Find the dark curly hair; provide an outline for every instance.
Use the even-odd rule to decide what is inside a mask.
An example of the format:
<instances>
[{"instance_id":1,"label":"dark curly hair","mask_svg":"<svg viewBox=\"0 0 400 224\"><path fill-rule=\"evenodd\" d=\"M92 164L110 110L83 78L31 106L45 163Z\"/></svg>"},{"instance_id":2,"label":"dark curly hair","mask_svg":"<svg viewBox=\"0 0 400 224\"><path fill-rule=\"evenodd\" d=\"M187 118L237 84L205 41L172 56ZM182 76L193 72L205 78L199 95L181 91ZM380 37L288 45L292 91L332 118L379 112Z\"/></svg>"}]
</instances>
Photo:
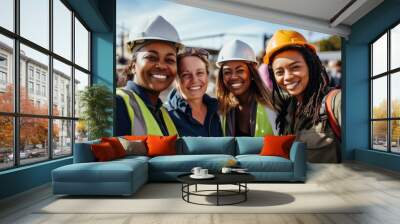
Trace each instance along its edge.
<instances>
[{"instance_id":1,"label":"dark curly hair","mask_svg":"<svg viewBox=\"0 0 400 224\"><path fill-rule=\"evenodd\" d=\"M284 93L284 92L278 85L276 81L272 67L272 62L277 54L289 50L294 50L300 53L303 57L307 65L309 73L309 81L307 86L303 93L303 100L299 102L296 111L296 117L306 121L301 124L298 130L307 129L316 124L320 119L320 109L324 96L329 92L329 78L325 69L316 53L310 49L306 47L298 45L291 45L283 48L274 53L271 57L269 66L268 67L270 79L272 80L273 86L272 95L274 105L277 104L277 99L282 106L278 111L278 115L276 121L277 127L279 131L279 134L289 134L284 132L287 123L286 116L288 112L287 110L290 103L294 98L294 97Z\"/></svg>"}]
</instances>

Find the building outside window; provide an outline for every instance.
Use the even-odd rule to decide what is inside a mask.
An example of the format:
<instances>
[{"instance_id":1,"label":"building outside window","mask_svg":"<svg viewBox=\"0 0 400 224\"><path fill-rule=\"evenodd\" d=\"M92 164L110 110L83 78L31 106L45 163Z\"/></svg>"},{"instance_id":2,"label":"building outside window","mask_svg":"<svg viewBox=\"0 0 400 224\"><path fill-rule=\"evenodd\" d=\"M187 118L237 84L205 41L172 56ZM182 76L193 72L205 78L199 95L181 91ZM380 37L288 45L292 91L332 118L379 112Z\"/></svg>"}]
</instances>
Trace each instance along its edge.
<instances>
[{"instance_id":1,"label":"building outside window","mask_svg":"<svg viewBox=\"0 0 400 224\"><path fill-rule=\"evenodd\" d=\"M0 91L0 98L5 100L0 100L0 121L3 130L0 134L0 157L0 170L8 169L61 157L72 155L72 149L74 141L87 140L86 127L81 125L77 127L79 116L70 106L79 101L79 92L83 85L89 86L89 82L82 83L81 80L90 80L90 33L88 29L63 0L37 0L35 1L18 1L20 4L13 4L14 8L12 15L21 17L13 19L19 22L16 28L6 32L0 29L0 84L11 84L12 88L6 91ZM20 67L17 76L19 82L19 88L15 88L13 71L16 65ZM57 107L57 100L62 93L63 104ZM64 87L79 84L79 88L73 89ZM14 99L14 90L19 90L18 98ZM14 53L20 58L18 62L13 61ZM53 78L53 89L50 89L50 78ZM31 132L42 133L33 138ZM17 105L18 111L14 111L14 105ZM58 84L60 80L64 82L62 86ZM50 105L52 98L54 105ZM12 132L16 128L18 133ZM75 55L74 61L71 55ZM37 15L38 11L43 12ZM17 53L16 49L20 49Z\"/></svg>"},{"instance_id":2,"label":"building outside window","mask_svg":"<svg viewBox=\"0 0 400 224\"><path fill-rule=\"evenodd\" d=\"M388 30L374 41L370 44L371 60L371 73L370 77L371 95L371 149L394 153L400 153L400 93L399 89L400 83L400 24L397 25Z\"/></svg>"},{"instance_id":3,"label":"building outside window","mask_svg":"<svg viewBox=\"0 0 400 224\"><path fill-rule=\"evenodd\" d=\"M0 91L4 91L3 92L6 90L7 82L7 65L8 63L7 56L3 54L0 54Z\"/></svg>"}]
</instances>

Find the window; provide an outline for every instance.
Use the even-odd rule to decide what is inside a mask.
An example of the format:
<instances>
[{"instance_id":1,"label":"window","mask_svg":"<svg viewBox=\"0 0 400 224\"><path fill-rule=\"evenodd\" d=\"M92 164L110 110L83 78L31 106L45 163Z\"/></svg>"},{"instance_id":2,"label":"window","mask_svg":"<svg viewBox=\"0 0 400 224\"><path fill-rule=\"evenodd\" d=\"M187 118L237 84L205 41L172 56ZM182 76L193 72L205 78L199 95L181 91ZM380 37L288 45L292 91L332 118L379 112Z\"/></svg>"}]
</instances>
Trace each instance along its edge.
<instances>
[{"instance_id":1,"label":"window","mask_svg":"<svg viewBox=\"0 0 400 224\"><path fill-rule=\"evenodd\" d=\"M32 66L29 66L29 68L28 75L30 80L33 80L34 78L34 70Z\"/></svg>"},{"instance_id":2,"label":"window","mask_svg":"<svg viewBox=\"0 0 400 224\"><path fill-rule=\"evenodd\" d=\"M42 96L44 96L45 98L46 94L46 86L42 85Z\"/></svg>"},{"instance_id":3,"label":"window","mask_svg":"<svg viewBox=\"0 0 400 224\"><path fill-rule=\"evenodd\" d=\"M7 83L7 74L3 71L0 70L0 84L2 85L6 85Z\"/></svg>"},{"instance_id":4,"label":"window","mask_svg":"<svg viewBox=\"0 0 400 224\"><path fill-rule=\"evenodd\" d=\"M28 92L29 94L33 94L34 92L34 85L32 81L29 81L28 84Z\"/></svg>"},{"instance_id":5,"label":"window","mask_svg":"<svg viewBox=\"0 0 400 224\"><path fill-rule=\"evenodd\" d=\"M7 56L3 54L0 54L0 91L5 91L5 90L7 83L7 70L8 66L7 65L8 61L7 60Z\"/></svg>"},{"instance_id":6,"label":"window","mask_svg":"<svg viewBox=\"0 0 400 224\"><path fill-rule=\"evenodd\" d=\"M40 94L40 84L36 84L36 95L39 96Z\"/></svg>"},{"instance_id":7,"label":"window","mask_svg":"<svg viewBox=\"0 0 400 224\"><path fill-rule=\"evenodd\" d=\"M40 70L38 69L36 69L36 80L39 81L40 81Z\"/></svg>"},{"instance_id":8,"label":"window","mask_svg":"<svg viewBox=\"0 0 400 224\"><path fill-rule=\"evenodd\" d=\"M46 82L46 74L44 73L43 72L41 76L42 80L41 78L42 82Z\"/></svg>"},{"instance_id":9,"label":"window","mask_svg":"<svg viewBox=\"0 0 400 224\"><path fill-rule=\"evenodd\" d=\"M15 30L13 29L14 25L13 21L14 13L13 6L14 0L1 0L0 15L0 26L11 31Z\"/></svg>"},{"instance_id":10,"label":"window","mask_svg":"<svg viewBox=\"0 0 400 224\"><path fill-rule=\"evenodd\" d=\"M371 149L394 153L400 153L400 91L397 89L400 84L400 24L388 30L370 45L371 57L371 79L370 77L371 86Z\"/></svg>"},{"instance_id":11,"label":"window","mask_svg":"<svg viewBox=\"0 0 400 224\"><path fill-rule=\"evenodd\" d=\"M87 132L81 127L76 128L79 118L79 113L74 113L77 98L79 90L74 87L88 86L91 74L90 67L90 32L87 27L78 17L66 1L60 0L0 0L0 53L0 83L6 83L7 87L4 92L0 90L0 122L1 126L0 137L0 170L15 168L24 165L46 161L55 158L72 155L73 147L78 132L81 139L87 139ZM19 62L13 59L19 57ZM13 129L20 130L14 133ZM19 21L16 25L13 21ZM17 95L14 91L19 91Z\"/></svg>"}]
</instances>

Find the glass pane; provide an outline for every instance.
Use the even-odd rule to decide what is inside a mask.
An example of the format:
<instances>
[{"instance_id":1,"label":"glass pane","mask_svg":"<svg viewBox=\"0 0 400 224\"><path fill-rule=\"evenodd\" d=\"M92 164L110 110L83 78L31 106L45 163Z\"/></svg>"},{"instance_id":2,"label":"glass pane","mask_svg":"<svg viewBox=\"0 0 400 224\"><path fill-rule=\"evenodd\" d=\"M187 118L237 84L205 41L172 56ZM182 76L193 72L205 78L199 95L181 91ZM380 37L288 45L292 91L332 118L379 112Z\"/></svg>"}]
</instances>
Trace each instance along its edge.
<instances>
[{"instance_id":1,"label":"glass pane","mask_svg":"<svg viewBox=\"0 0 400 224\"><path fill-rule=\"evenodd\" d=\"M391 58L391 69L394 69L400 67L400 24L391 30L391 50L390 48L391 54L390 52Z\"/></svg>"},{"instance_id":2,"label":"glass pane","mask_svg":"<svg viewBox=\"0 0 400 224\"><path fill-rule=\"evenodd\" d=\"M72 79L71 71L72 73L71 66L65 64L55 59L53 61L53 92L52 90L53 96L53 115L67 117L72 117L72 85L71 77Z\"/></svg>"},{"instance_id":3,"label":"glass pane","mask_svg":"<svg viewBox=\"0 0 400 224\"><path fill-rule=\"evenodd\" d=\"M53 120L53 157L58 157L72 154L72 121L68 120Z\"/></svg>"},{"instance_id":4,"label":"glass pane","mask_svg":"<svg viewBox=\"0 0 400 224\"><path fill-rule=\"evenodd\" d=\"M14 89L13 56L13 40L6 37L0 34L0 111L5 112L14 112Z\"/></svg>"},{"instance_id":5,"label":"glass pane","mask_svg":"<svg viewBox=\"0 0 400 224\"><path fill-rule=\"evenodd\" d=\"M391 121L391 151L393 152L400 153L400 120L393 120L395 121Z\"/></svg>"},{"instance_id":6,"label":"glass pane","mask_svg":"<svg viewBox=\"0 0 400 224\"><path fill-rule=\"evenodd\" d=\"M75 121L75 143L79 142L83 142L88 140L88 131L86 123L84 120L77 120L79 121Z\"/></svg>"},{"instance_id":7,"label":"glass pane","mask_svg":"<svg viewBox=\"0 0 400 224\"><path fill-rule=\"evenodd\" d=\"M36 1L28 0L20 0L20 31L22 36L31 41L47 49L49 45L49 0L34 0Z\"/></svg>"},{"instance_id":8,"label":"glass pane","mask_svg":"<svg viewBox=\"0 0 400 224\"><path fill-rule=\"evenodd\" d=\"M48 56L21 44L20 83L21 81L20 96L20 105L21 113L30 114L36 114L47 115L48 113L49 100L48 87Z\"/></svg>"},{"instance_id":9,"label":"glass pane","mask_svg":"<svg viewBox=\"0 0 400 224\"><path fill-rule=\"evenodd\" d=\"M400 118L400 92L399 88L400 84L400 72L396 73L391 75L391 116L394 118Z\"/></svg>"},{"instance_id":10,"label":"glass pane","mask_svg":"<svg viewBox=\"0 0 400 224\"><path fill-rule=\"evenodd\" d=\"M85 88L85 87L89 85L89 75L80 71L80 70L75 69L75 117L79 117L81 113L81 109L79 105L80 100L79 98L81 90L82 92Z\"/></svg>"},{"instance_id":11,"label":"glass pane","mask_svg":"<svg viewBox=\"0 0 400 224\"><path fill-rule=\"evenodd\" d=\"M13 24L14 13L13 0L1 0L0 3L0 26L7 29L11 31L14 31Z\"/></svg>"},{"instance_id":12,"label":"glass pane","mask_svg":"<svg viewBox=\"0 0 400 224\"><path fill-rule=\"evenodd\" d=\"M14 163L13 148L13 118L9 116L0 116L0 166L0 170L3 169L7 168L12 167Z\"/></svg>"},{"instance_id":13,"label":"glass pane","mask_svg":"<svg viewBox=\"0 0 400 224\"><path fill-rule=\"evenodd\" d=\"M373 149L384 151L387 151L387 121L373 121L372 124L372 129Z\"/></svg>"},{"instance_id":14,"label":"glass pane","mask_svg":"<svg viewBox=\"0 0 400 224\"><path fill-rule=\"evenodd\" d=\"M58 54L70 60L71 60L71 50L72 46L71 42L72 34L72 26L71 22L72 14L70 10L59 0L53 0L53 18L54 16L53 25L53 51Z\"/></svg>"},{"instance_id":15,"label":"glass pane","mask_svg":"<svg viewBox=\"0 0 400 224\"><path fill-rule=\"evenodd\" d=\"M86 29L76 17L75 20L75 63L86 69L89 69L89 33Z\"/></svg>"},{"instance_id":16,"label":"glass pane","mask_svg":"<svg viewBox=\"0 0 400 224\"><path fill-rule=\"evenodd\" d=\"M373 80L373 85L372 94L373 100L372 98L373 104L373 113L372 118L387 118L387 77L385 76L380 78Z\"/></svg>"},{"instance_id":17,"label":"glass pane","mask_svg":"<svg viewBox=\"0 0 400 224\"><path fill-rule=\"evenodd\" d=\"M387 71L387 34L385 34L374 43L373 44L372 48L373 48L372 56L373 76Z\"/></svg>"},{"instance_id":18,"label":"glass pane","mask_svg":"<svg viewBox=\"0 0 400 224\"><path fill-rule=\"evenodd\" d=\"M25 164L37 162L43 160L49 159L48 148L48 119L39 118L21 117L20 120L20 164Z\"/></svg>"}]
</instances>

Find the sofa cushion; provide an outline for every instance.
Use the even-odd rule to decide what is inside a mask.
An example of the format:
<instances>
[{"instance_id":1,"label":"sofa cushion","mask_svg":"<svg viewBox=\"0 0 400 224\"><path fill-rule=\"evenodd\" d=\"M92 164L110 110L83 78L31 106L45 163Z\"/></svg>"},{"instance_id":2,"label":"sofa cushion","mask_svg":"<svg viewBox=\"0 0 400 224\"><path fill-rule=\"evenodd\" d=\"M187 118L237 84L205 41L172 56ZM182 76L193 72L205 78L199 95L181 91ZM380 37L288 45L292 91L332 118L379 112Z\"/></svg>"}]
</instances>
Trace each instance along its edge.
<instances>
[{"instance_id":1,"label":"sofa cushion","mask_svg":"<svg viewBox=\"0 0 400 224\"><path fill-rule=\"evenodd\" d=\"M233 137L181 137L177 143L177 154L191 155L208 154L219 154L234 155L235 151L235 143Z\"/></svg>"},{"instance_id":2,"label":"sofa cushion","mask_svg":"<svg viewBox=\"0 0 400 224\"><path fill-rule=\"evenodd\" d=\"M164 156L154 157L149 160L149 170L153 172L156 171L171 172L169 171L180 172L191 172L192 167L202 167L208 169L212 172L218 171L226 164L229 159L236 159L230 155L223 155L207 154L205 155L186 155Z\"/></svg>"},{"instance_id":3,"label":"sofa cushion","mask_svg":"<svg viewBox=\"0 0 400 224\"><path fill-rule=\"evenodd\" d=\"M106 142L110 143L110 144L114 150L115 154L117 158L121 158L126 156L126 152L124 148L120 142L118 138L119 137L103 137L101 140L102 142Z\"/></svg>"},{"instance_id":4,"label":"sofa cushion","mask_svg":"<svg viewBox=\"0 0 400 224\"><path fill-rule=\"evenodd\" d=\"M97 144L93 144L91 145L91 149L97 161L101 161L100 162L113 160L118 158L115 151L110 143L106 142L104 142Z\"/></svg>"},{"instance_id":5,"label":"sofa cushion","mask_svg":"<svg viewBox=\"0 0 400 224\"><path fill-rule=\"evenodd\" d=\"M129 163L125 161L125 162L116 160L116 161L103 162L87 163L79 163L67 165L53 170L53 181L64 182L128 182L132 181L133 172L141 172L145 170L143 167L148 165L144 162L139 160L131 160Z\"/></svg>"},{"instance_id":6,"label":"sofa cushion","mask_svg":"<svg viewBox=\"0 0 400 224\"><path fill-rule=\"evenodd\" d=\"M272 156L249 155L239 155L235 157L238 161L241 168L247 168L249 172L292 172L293 170L293 164L291 160L286 159L282 157Z\"/></svg>"},{"instance_id":7,"label":"sofa cushion","mask_svg":"<svg viewBox=\"0 0 400 224\"><path fill-rule=\"evenodd\" d=\"M236 155L253 154L258 154L260 153L264 143L264 138L262 137L236 137Z\"/></svg>"},{"instance_id":8,"label":"sofa cushion","mask_svg":"<svg viewBox=\"0 0 400 224\"><path fill-rule=\"evenodd\" d=\"M128 140L124 138L120 137L118 138L121 143L123 147L126 152L126 155L136 155L145 156L147 155L147 151L146 144L144 141L140 140Z\"/></svg>"},{"instance_id":9,"label":"sofa cushion","mask_svg":"<svg viewBox=\"0 0 400 224\"><path fill-rule=\"evenodd\" d=\"M289 159L290 149L296 137L295 135L278 136L274 136L270 135L264 137L264 145L260 153L261 156L278 156L283 157L287 159Z\"/></svg>"},{"instance_id":10,"label":"sofa cushion","mask_svg":"<svg viewBox=\"0 0 400 224\"><path fill-rule=\"evenodd\" d=\"M169 155L175 155L176 153L176 143L177 135L169 136L155 136L149 135L146 140L148 149L148 156L152 157L156 156Z\"/></svg>"},{"instance_id":11,"label":"sofa cushion","mask_svg":"<svg viewBox=\"0 0 400 224\"><path fill-rule=\"evenodd\" d=\"M93 152L91 150L91 145L94 144L98 144L102 141L98 140L94 140L92 141L77 143L75 143L74 147L73 158L73 162L75 163L94 162L96 161L96 157L95 159Z\"/></svg>"}]
</instances>

